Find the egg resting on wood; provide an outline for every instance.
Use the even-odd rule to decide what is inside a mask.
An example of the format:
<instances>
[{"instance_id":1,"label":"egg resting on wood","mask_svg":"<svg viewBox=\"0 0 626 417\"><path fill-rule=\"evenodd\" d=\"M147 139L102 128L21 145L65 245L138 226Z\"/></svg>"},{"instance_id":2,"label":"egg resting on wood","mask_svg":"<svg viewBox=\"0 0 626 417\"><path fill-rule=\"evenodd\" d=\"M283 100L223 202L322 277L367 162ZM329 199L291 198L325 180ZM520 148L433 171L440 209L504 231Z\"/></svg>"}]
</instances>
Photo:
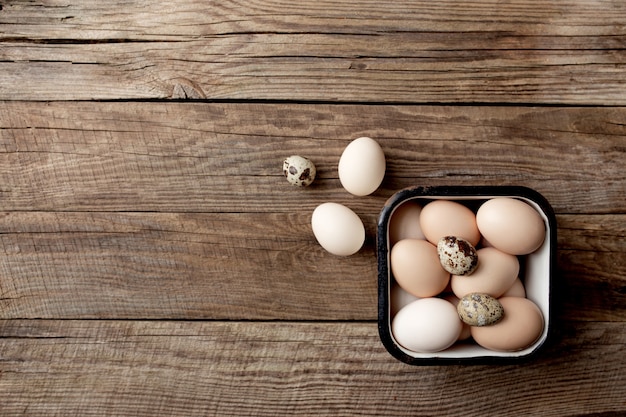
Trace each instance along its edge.
<instances>
[{"instance_id":1,"label":"egg resting on wood","mask_svg":"<svg viewBox=\"0 0 626 417\"><path fill-rule=\"evenodd\" d=\"M314 181L316 174L316 168L312 161L304 157L297 155L293 155L286 158L283 163L283 173L289 183L296 186L305 187L310 185Z\"/></svg>"}]
</instances>

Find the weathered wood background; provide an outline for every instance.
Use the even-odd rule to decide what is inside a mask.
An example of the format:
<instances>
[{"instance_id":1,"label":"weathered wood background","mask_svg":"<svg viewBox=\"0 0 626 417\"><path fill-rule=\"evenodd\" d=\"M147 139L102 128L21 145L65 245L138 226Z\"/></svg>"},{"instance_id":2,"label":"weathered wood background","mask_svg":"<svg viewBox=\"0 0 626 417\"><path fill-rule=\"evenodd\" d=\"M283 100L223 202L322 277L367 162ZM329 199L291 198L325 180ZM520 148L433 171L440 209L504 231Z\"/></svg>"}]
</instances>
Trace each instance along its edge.
<instances>
[{"instance_id":1,"label":"weathered wood background","mask_svg":"<svg viewBox=\"0 0 626 417\"><path fill-rule=\"evenodd\" d=\"M146 415L341 415L402 416L465 415L622 416L626 409L626 2L593 0L429 1L193 1L0 1L0 415ZM410 367L389 356L378 339L376 320L375 221L386 198L407 185L524 184L542 193L556 209L558 228L557 320L555 337L540 358L518 366L454 366ZM317 245L309 226L312 209L329 200L352 207L366 223L367 243L356 256L332 257ZM369 197L351 197L339 184L336 162L351 139L365 135L377 138L387 155L388 170L381 188ZM318 166L318 179L308 190L291 187L281 175L282 158L292 154L308 155Z\"/></svg>"}]
</instances>

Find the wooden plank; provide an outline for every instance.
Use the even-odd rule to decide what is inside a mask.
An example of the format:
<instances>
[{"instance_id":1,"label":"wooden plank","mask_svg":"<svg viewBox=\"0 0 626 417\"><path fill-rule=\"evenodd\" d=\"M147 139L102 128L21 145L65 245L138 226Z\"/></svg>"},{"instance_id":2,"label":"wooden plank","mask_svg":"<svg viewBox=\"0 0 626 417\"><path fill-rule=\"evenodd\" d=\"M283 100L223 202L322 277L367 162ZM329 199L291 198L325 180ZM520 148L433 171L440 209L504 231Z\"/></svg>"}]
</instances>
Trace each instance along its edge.
<instances>
[{"instance_id":1,"label":"wooden plank","mask_svg":"<svg viewBox=\"0 0 626 417\"><path fill-rule=\"evenodd\" d=\"M345 259L328 255L316 244L310 228L310 214L275 215L269 214L161 214L139 213L114 214L106 213L13 213L3 216L0 239L5 255L2 260L3 275L1 303L4 317L95 318L273 319L288 318L303 320L363 319L376 317L376 266L374 250L370 244L359 256Z\"/></svg>"},{"instance_id":2,"label":"wooden plank","mask_svg":"<svg viewBox=\"0 0 626 417\"><path fill-rule=\"evenodd\" d=\"M623 254L626 247L626 216L576 216L560 215L557 219L558 226L557 230L558 236L557 272L554 283L554 301L558 315L567 318L577 317L580 311L584 311L583 316L603 320L610 317L604 314L612 309L623 310L622 304L626 290L626 258Z\"/></svg>"},{"instance_id":3,"label":"wooden plank","mask_svg":"<svg viewBox=\"0 0 626 417\"><path fill-rule=\"evenodd\" d=\"M170 416L217 415L466 415L621 416L625 414L626 243L626 93L626 3L619 0L512 0L442 1L402 0L389 3L366 0L287 2L274 0L199 2L194 0L82 2L33 0L0 3L0 415ZM409 367L391 358L377 337L375 227L378 212L391 193L409 185L525 184L544 194L556 209L558 228L557 268L553 290L555 336L541 357L519 366ZM351 139L365 135L375 137L385 149L389 169L382 187L372 197L352 198L341 186L336 172L340 153ZM316 244L309 225L312 208L329 200L352 207L365 222L367 238L364 250L347 259L329 255ZM309 155L318 165L318 180L308 189L291 188L281 175L282 158L291 154Z\"/></svg>"},{"instance_id":4,"label":"wooden plank","mask_svg":"<svg viewBox=\"0 0 626 417\"><path fill-rule=\"evenodd\" d=\"M41 1L6 4L0 11L0 100L59 100L184 98L347 101L362 102L485 102L626 105L624 73L626 67L624 23L626 8L622 1L516 0L503 3L483 1L468 3L457 0L435 2L407 0L385 4L370 1L304 2L292 4L274 0L241 3L233 0L207 4L191 0L180 0L157 5L140 0L108 2L106 8L94 0L59 4Z\"/></svg>"},{"instance_id":5,"label":"wooden plank","mask_svg":"<svg viewBox=\"0 0 626 417\"><path fill-rule=\"evenodd\" d=\"M345 258L329 255L317 244L310 228L310 213L275 214L257 213L94 213L72 212L13 212L0 215L0 273L0 309L4 318L197 319L376 320L376 287L375 216L363 217L367 231L366 245L357 255ZM623 255L626 232L626 215L559 215L557 272L554 278L555 314L559 317L583 320L625 321L626 309L623 300L626 284L626 259Z\"/></svg>"},{"instance_id":6,"label":"wooden plank","mask_svg":"<svg viewBox=\"0 0 626 417\"><path fill-rule=\"evenodd\" d=\"M626 364L622 356L626 345L625 323L565 323L560 336L537 358L521 366L454 366L410 367L392 358L380 344L375 323L208 322L146 321L77 321L9 320L0 322L0 390L0 406L4 416L31 415L132 415L141 416L244 415L273 416L277 415L364 416L397 415L427 416L457 414L462 407L463 414L487 416L516 415L568 416L591 415L616 416L625 414Z\"/></svg>"},{"instance_id":7,"label":"wooden plank","mask_svg":"<svg viewBox=\"0 0 626 417\"><path fill-rule=\"evenodd\" d=\"M292 34L307 33L305 29L313 27L320 33L394 33L393 28L402 29L399 35L416 27L440 36L440 44L456 35L459 41L473 42L476 48L485 44L485 36L490 30L529 36L545 36L555 42L567 41L550 35L580 35L579 42L591 41L583 35L617 35L619 27L610 27L622 23L619 13L624 11L624 5L618 1L610 1L599 4L591 0L558 0L547 4L534 0L513 0L496 6L492 1L480 0L469 4L456 0L442 0L435 5L430 2L400 0L391 5L362 1L302 2L296 5L286 2L265 0L241 4L231 1L208 4L187 0L179 0L160 4L156 7L146 7L154 4L144 0L109 3L117 8L106 6L94 0L86 0L81 2L46 2L36 1L5 4L0 22L17 26L12 32L21 37L37 39L81 39L85 41L102 39L177 40L230 33L266 33L276 29L279 34ZM446 32L442 24L453 25L460 32L468 32L463 38L454 31ZM510 38L508 47L512 49L517 45ZM600 39L592 42L606 42L611 39ZM557 44L557 49L563 49L563 45ZM481 33L476 33L478 28L484 29Z\"/></svg>"},{"instance_id":8,"label":"wooden plank","mask_svg":"<svg viewBox=\"0 0 626 417\"><path fill-rule=\"evenodd\" d=\"M4 211L153 211L176 212L281 212L309 211L324 201L343 202L363 214L376 216L387 197L406 186L465 184L524 184L544 194L558 213L626 213L624 159L626 147L626 107L584 108L345 105L308 104L113 102L67 103L1 102L0 109L0 189ZM353 198L342 188L337 176L337 164L345 145L358 136L371 136L379 141L387 156L387 175L379 191L367 198ZM295 189L282 178L282 160L290 154L304 154L318 164L318 181L307 190Z\"/></svg>"}]
</instances>

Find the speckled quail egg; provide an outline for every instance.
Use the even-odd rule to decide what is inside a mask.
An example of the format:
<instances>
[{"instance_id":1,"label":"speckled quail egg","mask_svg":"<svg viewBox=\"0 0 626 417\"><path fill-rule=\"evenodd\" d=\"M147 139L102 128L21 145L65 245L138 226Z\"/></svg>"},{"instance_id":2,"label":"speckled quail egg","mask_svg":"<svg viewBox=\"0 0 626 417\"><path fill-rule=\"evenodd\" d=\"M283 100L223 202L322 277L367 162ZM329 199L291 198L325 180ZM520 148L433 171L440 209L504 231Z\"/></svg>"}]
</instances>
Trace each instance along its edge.
<instances>
[{"instance_id":1,"label":"speckled quail egg","mask_svg":"<svg viewBox=\"0 0 626 417\"><path fill-rule=\"evenodd\" d=\"M478 257L476 249L471 243L464 239L453 236L445 236L438 241L437 246L437 251L442 266L445 270L454 275L467 275L472 273L476 268L478 264Z\"/></svg>"},{"instance_id":2,"label":"speckled quail egg","mask_svg":"<svg viewBox=\"0 0 626 417\"><path fill-rule=\"evenodd\" d=\"M288 182L293 185L303 187L309 186L314 181L316 174L316 168L312 161L304 157L297 155L293 155L286 158L283 163L283 172Z\"/></svg>"},{"instance_id":3,"label":"speckled quail egg","mask_svg":"<svg viewBox=\"0 0 626 417\"><path fill-rule=\"evenodd\" d=\"M495 298L487 294L475 293L470 293L461 298L457 306L458 314L462 321L472 326L485 326L494 324L500 321L504 315L504 310L500 302Z\"/></svg>"}]
</instances>

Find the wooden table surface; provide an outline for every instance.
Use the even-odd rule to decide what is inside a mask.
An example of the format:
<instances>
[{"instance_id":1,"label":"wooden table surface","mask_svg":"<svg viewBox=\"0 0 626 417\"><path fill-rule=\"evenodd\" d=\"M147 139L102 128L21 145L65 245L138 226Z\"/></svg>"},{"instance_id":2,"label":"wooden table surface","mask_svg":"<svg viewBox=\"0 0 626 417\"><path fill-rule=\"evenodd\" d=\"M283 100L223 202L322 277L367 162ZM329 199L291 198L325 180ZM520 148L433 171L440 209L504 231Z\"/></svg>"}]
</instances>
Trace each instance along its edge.
<instances>
[{"instance_id":1,"label":"wooden table surface","mask_svg":"<svg viewBox=\"0 0 626 417\"><path fill-rule=\"evenodd\" d=\"M0 2L0 415L92 416L295 415L364 416L624 416L626 412L626 2L619 0L520 0L280 1L10 0ZM393 358L382 346L377 329L376 220L385 200L400 188L417 185L474 185L527 185L545 196L556 211L558 239L554 337L539 357L520 365L409 366ZM344 258L328 254L316 242L309 224L314 207L328 201L346 204L364 220L367 240L359 254ZM387 173L381 188L369 197L353 197L341 187L336 167L343 148L359 135L376 138L387 156ZM293 153L310 157L318 166L318 179L306 190L290 186L282 175L282 160Z\"/></svg>"}]
</instances>

